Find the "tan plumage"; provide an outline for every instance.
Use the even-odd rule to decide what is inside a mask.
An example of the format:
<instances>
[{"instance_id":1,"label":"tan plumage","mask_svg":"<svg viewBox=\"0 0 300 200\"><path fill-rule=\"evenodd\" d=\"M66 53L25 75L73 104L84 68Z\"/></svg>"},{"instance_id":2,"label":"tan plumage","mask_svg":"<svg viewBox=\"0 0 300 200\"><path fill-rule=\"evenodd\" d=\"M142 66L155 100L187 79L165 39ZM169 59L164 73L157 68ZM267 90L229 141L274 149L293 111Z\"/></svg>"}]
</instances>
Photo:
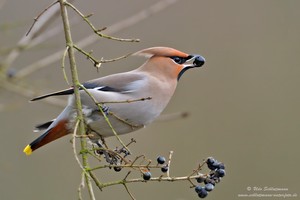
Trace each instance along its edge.
<instances>
[{"instance_id":1,"label":"tan plumage","mask_svg":"<svg viewBox=\"0 0 300 200\"><path fill-rule=\"evenodd\" d=\"M149 59L143 65L136 69L128 72L114 74L104 77L88 81L83 84L98 102L107 102L133 100L150 97L150 100L142 101L137 101L130 103L105 103L105 108L109 110L108 118L118 134L123 134L131 132L141 128L150 123L164 110L174 93L179 79L183 72L190 68L200 67L204 64L205 59L198 55L190 55L168 47L154 47L139 51L133 55L140 55L145 56ZM76 117L76 111L74 102L73 89L68 89L34 98L33 101L56 95L70 95L68 104L61 114L52 122L45 123L39 128L46 128L45 133L24 148L24 152L28 155L36 149L67 134L72 133ZM112 136L113 132L104 119L95 103L85 91L81 90L80 92L84 116L89 129L96 135L90 139L95 141L102 137ZM189 64L190 59L194 61Z\"/></svg>"}]
</instances>

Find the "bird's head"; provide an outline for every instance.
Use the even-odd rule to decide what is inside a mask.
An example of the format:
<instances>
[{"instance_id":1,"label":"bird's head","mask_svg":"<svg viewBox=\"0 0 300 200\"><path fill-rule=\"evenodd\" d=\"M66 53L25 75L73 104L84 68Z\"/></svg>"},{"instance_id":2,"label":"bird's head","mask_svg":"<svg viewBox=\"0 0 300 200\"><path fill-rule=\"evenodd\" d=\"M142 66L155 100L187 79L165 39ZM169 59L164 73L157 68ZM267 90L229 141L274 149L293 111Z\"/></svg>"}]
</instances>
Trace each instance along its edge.
<instances>
[{"instance_id":1,"label":"bird's head","mask_svg":"<svg viewBox=\"0 0 300 200\"><path fill-rule=\"evenodd\" d=\"M148 71L155 73L163 73L160 75L168 76L174 79L179 80L183 73L188 69L203 66L205 62L205 58L200 55L184 53L175 49L167 47L151 47L153 48L148 48L137 52L132 55L137 55L144 56L150 59L142 66L142 69Z\"/></svg>"}]
</instances>

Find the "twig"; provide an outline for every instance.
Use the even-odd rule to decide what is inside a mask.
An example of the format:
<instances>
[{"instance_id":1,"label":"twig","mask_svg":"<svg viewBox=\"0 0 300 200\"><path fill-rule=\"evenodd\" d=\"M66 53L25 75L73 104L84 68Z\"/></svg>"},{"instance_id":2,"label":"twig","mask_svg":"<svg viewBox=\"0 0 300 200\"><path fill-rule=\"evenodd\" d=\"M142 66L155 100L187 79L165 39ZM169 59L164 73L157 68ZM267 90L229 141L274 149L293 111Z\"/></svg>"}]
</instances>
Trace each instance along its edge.
<instances>
[{"instance_id":1,"label":"twig","mask_svg":"<svg viewBox=\"0 0 300 200\"><path fill-rule=\"evenodd\" d=\"M181 112L178 112L169 114L165 114L158 117L155 121L157 122L161 122L170 121L178 119L183 119L189 117L190 113L185 111Z\"/></svg>"},{"instance_id":2,"label":"twig","mask_svg":"<svg viewBox=\"0 0 300 200\"><path fill-rule=\"evenodd\" d=\"M81 180L79 185L78 188L78 196L79 200L82 200L82 191L81 193L82 189L83 187L84 189L84 178L85 180L84 172L82 172L81 176Z\"/></svg>"},{"instance_id":3,"label":"twig","mask_svg":"<svg viewBox=\"0 0 300 200\"><path fill-rule=\"evenodd\" d=\"M76 142L75 140L77 131L79 124L79 120L77 120L75 124L74 130L73 132L73 136L71 141L72 143L72 147L74 156L79 166L82 170L83 173L86 173L86 171L82 165L77 155L76 146Z\"/></svg>"},{"instance_id":4,"label":"twig","mask_svg":"<svg viewBox=\"0 0 300 200\"><path fill-rule=\"evenodd\" d=\"M198 168L197 169L193 171L194 172L190 174L189 177L191 177L195 174L199 172L205 164L206 163L206 159L203 163L199 164Z\"/></svg>"},{"instance_id":5,"label":"twig","mask_svg":"<svg viewBox=\"0 0 300 200\"><path fill-rule=\"evenodd\" d=\"M88 19L89 16L90 18L89 14L88 17L84 16L75 6L68 2L65 2L65 6L66 5L73 9L77 14L81 16L84 21L91 27L94 32L95 33L99 36L103 38L119 41L124 42L138 42L141 40L137 39L126 39L114 37L107 35L101 33L102 30L103 32L103 29L96 29Z\"/></svg>"},{"instance_id":6,"label":"twig","mask_svg":"<svg viewBox=\"0 0 300 200\"><path fill-rule=\"evenodd\" d=\"M116 101L109 101L97 102L97 104L101 104L114 103L131 103L141 101L151 100L153 98L151 97L143 97L145 98L133 99L124 100Z\"/></svg>"},{"instance_id":7,"label":"twig","mask_svg":"<svg viewBox=\"0 0 300 200\"><path fill-rule=\"evenodd\" d=\"M144 158L145 160L145 156L143 155L139 155L141 156L137 156L132 162L130 166L133 166L136 161L140 158Z\"/></svg>"},{"instance_id":8,"label":"twig","mask_svg":"<svg viewBox=\"0 0 300 200\"><path fill-rule=\"evenodd\" d=\"M61 65L64 77L65 80L68 85L70 85L67 77L65 69L65 64L64 66L66 56L68 52L69 47L67 46L62 57Z\"/></svg>"},{"instance_id":9,"label":"twig","mask_svg":"<svg viewBox=\"0 0 300 200\"><path fill-rule=\"evenodd\" d=\"M132 194L129 190L129 189L125 183L123 184L127 192L128 193L132 200L135 200L134 196Z\"/></svg>"},{"instance_id":10,"label":"twig","mask_svg":"<svg viewBox=\"0 0 300 200\"><path fill-rule=\"evenodd\" d=\"M177 177L160 177L162 176L156 177L151 177L151 179L146 182L157 182L155 181L161 182L159 181L169 182L182 181L190 179L194 179L198 178L202 176L206 176L203 174L198 174L200 175L190 176L192 177L187 176ZM133 183L141 182L145 182L146 181L142 178L138 178L134 179L129 179L116 181L105 183L102 184L102 188L107 187L114 185L124 184Z\"/></svg>"},{"instance_id":11,"label":"twig","mask_svg":"<svg viewBox=\"0 0 300 200\"><path fill-rule=\"evenodd\" d=\"M150 165L149 163L145 165L141 164L137 164L135 165L129 162L129 161L125 161L128 163L123 165L121 164L122 165L117 164L119 165L110 165L112 164L106 165L102 165L89 169L89 171L94 171L100 169L107 168L116 167L129 168L134 169L147 168L151 169L152 168L161 168L160 166L154 165ZM125 160L124 157L123 159Z\"/></svg>"},{"instance_id":12,"label":"twig","mask_svg":"<svg viewBox=\"0 0 300 200\"><path fill-rule=\"evenodd\" d=\"M170 169L171 161L173 153L173 151L170 151L169 154L169 158L168 163L167 167L168 165L167 177L170 177L169 173L170 175Z\"/></svg>"},{"instance_id":13,"label":"twig","mask_svg":"<svg viewBox=\"0 0 300 200\"><path fill-rule=\"evenodd\" d=\"M91 54L92 53L89 53L78 47L79 46L74 45L74 48L78 50L78 51L86 56L93 64L97 69L100 68L101 64L103 63L107 63L116 61L127 58L128 57L131 55L132 55L132 53L128 54L115 58L111 59L106 59L105 61L102 57L101 60L98 60L94 58Z\"/></svg>"},{"instance_id":14,"label":"twig","mask_svg":"<svg viewBox=\"0 0 300 200\"><path fill-rule=\"evenodd\" d=\"M89 173L91 177L95 183L96 185L100 190L101 191L102 191L103 185L93 173L92 171L89 171Z\"/></svg>"},{"instance_id":15,"label":"twig","mask_svg":"<svg viewBox=\"0 0 300 200\"><path fill-rule=\"evenodd\" d=\"M126 180L127 178L131 173L131 171L128 171L128 172L124 178L123 180Z\"/></svg>"},{"instance_id":16,"label":"twig","mask_svg":"<svg viewBox=\"0 0 300 200\"><path fill-rule=\"evenodd\" d=\"M49 9L57 3L59 2L57 1L56 1L52 3L48 6L39 14L38 15L38 16L34 18L34 22L33 23L29 29L26 34L26 36L30 33L35 24L42 15Z\"/></svg>"},{"instance_id":17,"label":"twig","mask_svg":"<svg viewBox=\"0 0 300 200\"><path fill-rule=\"evenodd\" d=\"M96 105L101 106L101 108L103 104L108 103L130 103L140 101L150 100L153 98L151 97L145 97L147 98L142 98L130 100L129 99L127 100L113 101L97 102L96 101ZM129 122L118 116L114 113L110 111L109 110L109 114L113 116L117 119L124 123L124 124L129 125L132 129L136 128L140 128L142 126L140 125L136 125Z\"/></svg>"}]
</instances>

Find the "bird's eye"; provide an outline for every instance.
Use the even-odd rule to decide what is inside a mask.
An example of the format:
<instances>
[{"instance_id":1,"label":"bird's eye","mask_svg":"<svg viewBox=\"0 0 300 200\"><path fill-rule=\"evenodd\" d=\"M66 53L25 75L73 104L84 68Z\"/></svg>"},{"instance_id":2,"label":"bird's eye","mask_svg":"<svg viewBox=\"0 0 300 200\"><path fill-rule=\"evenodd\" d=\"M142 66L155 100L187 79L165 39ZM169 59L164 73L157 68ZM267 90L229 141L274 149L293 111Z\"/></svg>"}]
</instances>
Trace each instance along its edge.
<instances>
[{"instance_id":1,"label":"bird's eye","mask_svg":"<svg viewBox=\"0 0 300 200\"><path fill-rule=\"evenodd\" d=\"M173 62L176 62L178 64L182 64L186 62L186 59L181 57L175 56L171 56L173 57L169 57L175 61Z\"/></svg>"}]
</instances>

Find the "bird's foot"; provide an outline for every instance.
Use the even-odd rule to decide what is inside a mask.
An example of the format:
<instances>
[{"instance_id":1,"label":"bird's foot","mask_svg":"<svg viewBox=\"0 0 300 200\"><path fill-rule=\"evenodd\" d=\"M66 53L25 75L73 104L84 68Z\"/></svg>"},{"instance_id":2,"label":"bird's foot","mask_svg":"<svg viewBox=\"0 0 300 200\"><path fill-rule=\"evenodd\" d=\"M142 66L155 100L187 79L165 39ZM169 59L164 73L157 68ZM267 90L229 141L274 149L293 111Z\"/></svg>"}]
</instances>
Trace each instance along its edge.
<instances>
[{"instance_id":1,"label":"bird's foot","mask_svg":"<svg viewBox=\"0 0 300 200\"><path fill-rule=\"evenodd\" d=\"M102 111L103 111L105 115L108 115L110 111L110 108L104 104L102 104L101 109L102 107Z\"/></svg>"},{"instance_id":2,"label":"bird's foot","mask_svg":"<svg viewBox=\"0 0 300 200\"><path fill-rule=\"evenodd\" d=\"M102 144L98 141L97 140L96 145L100 148L96 150L95 153L99 155L104 155L104 157L107 163L113 165L118 165L116 164L120 163L119 158L115 155L104 148Z\"/></svg>"},{"instance_id":3,"label":"bird's foot","mask_svg":"<svg viewBox=\"0 0 300 200\"><path fill-rule=\"evenodd\" d=\"M136 143L136 140L132 138L130 142L126 145L126 149L124 146L119 149L117 147L115 150L116 153L120 154L124 154L124 158L128 156L129 155L131 155L130 151L128 150L128 146L132 144L132 143Z\"/></svg>"},{"instance_id":4,"label":"bird's foot","mask_svg":"<svg viewBox=\"0 0 300 200\"><path fill-rule=\"evenodd\" d=\"M119 149L117 147L114 151L118 154L124 154L124 158L129 155L131 155L131 153L125 148L123 147Z\"/></svg>"}]
</instances>

